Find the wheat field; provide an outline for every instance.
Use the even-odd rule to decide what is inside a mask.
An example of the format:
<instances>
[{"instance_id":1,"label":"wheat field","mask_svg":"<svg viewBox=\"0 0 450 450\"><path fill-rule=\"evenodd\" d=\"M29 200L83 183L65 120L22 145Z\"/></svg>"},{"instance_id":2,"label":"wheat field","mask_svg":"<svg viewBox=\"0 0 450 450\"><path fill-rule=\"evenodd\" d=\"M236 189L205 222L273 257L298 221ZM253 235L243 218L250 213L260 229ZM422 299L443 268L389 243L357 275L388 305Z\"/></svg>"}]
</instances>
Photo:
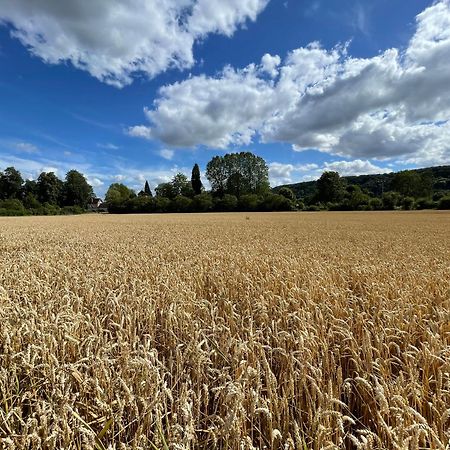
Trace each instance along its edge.
<instances>
[{"instance_id":1,"label":"wheat field","mask_svg":"<svg viewBox=\"0 0 450 450\"><path fill-rule=\"evenodd\" d=\"M386 449L445 449L450 440L450 213L439 212L383 213L300 213L107 216L0 218L0 449Z\"/></svg>"}]
</instances>

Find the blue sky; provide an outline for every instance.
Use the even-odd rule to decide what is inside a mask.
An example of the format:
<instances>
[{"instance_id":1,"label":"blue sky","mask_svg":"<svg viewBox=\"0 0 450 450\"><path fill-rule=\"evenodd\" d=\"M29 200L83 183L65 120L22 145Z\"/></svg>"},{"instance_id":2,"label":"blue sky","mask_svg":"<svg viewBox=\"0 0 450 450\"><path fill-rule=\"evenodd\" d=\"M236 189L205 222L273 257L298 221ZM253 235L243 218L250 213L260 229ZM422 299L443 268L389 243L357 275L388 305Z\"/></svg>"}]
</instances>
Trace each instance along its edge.
<instances>
[{"instance_id":1,"label":"blue sky","mask_svg":"<svg viewBox=\"0 0 450 450\"><path fill-rule=\"evenodd\" d=\"M98 195L103 195L110 183L120 181L140 191L146 178L153 188L179 171L188 174L196 161L203 170L213 155L242 150L253 151L267 160L272 185L318 178L323 170L338 170L342 175L381 172L450 163L450 1L398 0L176 0L71 1L60 4L51 0L2 0L0 8L0 170L13 164L28 178L34 178L42 171L54 171L62 178L72 167L85 173Z\"/></svg>"}]
</instances>

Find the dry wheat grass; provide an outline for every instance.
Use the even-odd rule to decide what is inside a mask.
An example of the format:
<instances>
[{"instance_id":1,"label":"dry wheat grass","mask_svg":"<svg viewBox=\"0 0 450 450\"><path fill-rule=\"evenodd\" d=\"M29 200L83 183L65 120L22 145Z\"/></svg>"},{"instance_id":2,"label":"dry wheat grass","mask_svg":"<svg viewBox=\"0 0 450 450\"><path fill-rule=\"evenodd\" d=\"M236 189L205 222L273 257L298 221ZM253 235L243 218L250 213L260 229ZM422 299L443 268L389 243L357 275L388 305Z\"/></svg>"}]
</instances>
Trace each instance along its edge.
<instances>
[{"instance_id":1,"label":"dry wheat grass","mask_svg":"<svg viewBox=\"0 0 450 450\"><path fill-rule=\"evenodd\" d=\"M0 219L0 448L5 449L263 449L445 449L450 440L450 213L289 213L285 214L239 214L122 216L100 215L68 217Z\"/></svg>"}]
</instances>

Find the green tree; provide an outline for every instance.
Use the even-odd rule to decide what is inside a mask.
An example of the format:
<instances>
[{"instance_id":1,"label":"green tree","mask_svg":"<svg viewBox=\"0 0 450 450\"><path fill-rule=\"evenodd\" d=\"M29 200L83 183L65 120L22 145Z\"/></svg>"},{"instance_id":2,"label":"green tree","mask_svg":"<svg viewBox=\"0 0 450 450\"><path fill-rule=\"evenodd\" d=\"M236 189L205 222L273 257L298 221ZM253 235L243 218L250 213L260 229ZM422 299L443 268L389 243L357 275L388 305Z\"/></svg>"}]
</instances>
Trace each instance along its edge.
<instances>
[{"instance_id":1,"label":"green tree","mask_svg":"<svg viewBox=\"0 0 450 450\"><path fill-rule=\"evenodd\" d=\"M91 185L89 185L85 177L79 172L75 170L70 170L67 174L64 183L63 190L64 206L78 206L85 209L94 195L93 190Z\"/></svg>"},{"instance_id":2,"label":"green tree","mask_svg":"<svg viewBox=\"0 0 450 450\"><path fill-rule=\"evenodd\" d=\"M206 174L207 178L210 183L212 191L217 195L221 196L225 193L228 175L228 170L224 161L224 157L219 156L215 156L207 163Z\"/></svg>"},{"instance_id":3,"label":"green tree","mask_svg":"<svg viewBox=\"0 0 450 450\"><path fill-rule=\"evenodd\" d=\"M422 180L420 175L417 171L406 170L395 174L392 181L392 189L397 192L406 197L416 197L420 195L421 186Z\"/></svg>"},{"instance_id":4,"label":"green tree","mask_svg":"<svg viewBox=\"0 0 450 450\"><path fill-rule=\"evenodd\" d=\"M105 197L105 201L110 209L116 210L119 208L125 208L127 200L137 197L134 191L130 189L125 185L121 183L113 183L109 187Z\"/></svg>"},{"instance_id":5,"label":"green tree","mask_svg":"<svg viewBox=\"0 0 450 450\"><path fill-rule=\"evenodd\" d=\"M400 195L396 192L389 191L391 192L384 193L382 197L383 209L386 210L392 210L396 208L400 201Z\"/></svg>"},{"instance_id":6,"label":"green tree","mask_svg":"<svg viewBox=\"0 0 450 450\"><path fill-rule=\"evenodd\" d=\"M201 194L202 190L203 190L203 186L200 175L200 170L198 164L196 163L193 167L192 171L191 180L191 185L195 196Z\"/></svg>"},{"instance_id":7,"label":"green tree","mask_svg":"<svg viewBox=\"0 0 450 450\"><path fill-rule=\"evenodd\" d=\"M193 190L191 184L185 175L181 173L177 173L170 182L164 183L159 184L155 190L157 196L167 198L173 200L178 196L193 197Z\"/></svg>"},{"instance_id":8,"label":"green tree","mask_svg":"<svg viewBox=\"0 0 450 450\"><path fill-rule=\"evenodd\" d=\"M317 182L317 199L321 202L327 203L328 202L337 202L341 200L343 196L344 192L344 186L342 181L338 172L330 171L325 171L321 176Z\"/></svg>"},{"instance_id":9,"label":"green tree","mask_svg":"<svg viewBox=\"0 0 450 450\"><path fill-rule=\"evenodd\" d=\"M155 192L157 197L163 197L171 200L175 198L177 194L172 184L173 183L168 182L166 183L161 183L156 187Z\"/></svg>"},{"instance_id":10,"label":"green tree","mask_svg":"<svg viewBox=\"0 0 450 450\"><path fill-rule=\"evenodd\" d=\"M295 202L296 198L295 194L294 193L291 188L286 187L282 187L277 193L292 201L293 202Z\"/></svg>"},{"instance_id":11,"label":"green tree","mask_svg":"<svg viewBox=\"0 0 450 450\"><path fill-rule=\"evenodd\" d=\"M370 196L366 194L362 191L361 187L357 185L351 185L347 187L346 199L344 201L342 206L346 209L353 210L369 209Z\"/></svg>"},{"instance_id":12,"label":"green tree","mask_svg":"<svg viewBox=\"0 0 450 450\"><path fill-rule=\"evenodd\" d=\"M192 197L194 194L193 189L191 184L188 180L187 176L181 173L177 173L173 178L171 182L175 195L178 196Z\"/></svg>"},{"instance_id":13,"label":"green tree","mask_svg":"<svg viewBox=\"0 0 450 450\"><path fill-rule=\"evenodd\" d=\"M42 203L48 203L53 205L57 205L61 197L62 192L63 188L63 182L56 176L54 172L43 172L38 176L36 189L37 187L38 200Z\"/></svg>"},{"instance_id":14,"label":"green tree","mask_svg":"<svg viewBox=\"0 0 450 450\"><path fill-rule=\"evenodd\" d=\"M0 198L6 199L13 198L19 198L20 196L23 183L24 182L20 172L13 167L7 167L0 175Z\"/></svg>"},{"instance_id":15,"label":"green tree","mask_svg":"<svg viewBox=\"0 0 450 450\"><path fill-rule=\"evenodd\" d=\"M239 152L215 157L207 164L206 175L211 185L212 190L215 195L221 196L225 194L235 195L237 197L244 195L253 193L258 194L263 194L269 191L268 172L268 168L263 158L257 156L249 152Z\"/></svg>"},{"instance_id":16,"label":"green tree","mask_svg":"<svg viewBox=\"0 0 450 450\"><path fill-rule=\"evenodd\" d=\"M22 188L22 196L24 197L30 194L34 197L37 198L38 194L37 184L35 180L31 180L27 179L24 184Z\"/></svg>"}]
</instances>

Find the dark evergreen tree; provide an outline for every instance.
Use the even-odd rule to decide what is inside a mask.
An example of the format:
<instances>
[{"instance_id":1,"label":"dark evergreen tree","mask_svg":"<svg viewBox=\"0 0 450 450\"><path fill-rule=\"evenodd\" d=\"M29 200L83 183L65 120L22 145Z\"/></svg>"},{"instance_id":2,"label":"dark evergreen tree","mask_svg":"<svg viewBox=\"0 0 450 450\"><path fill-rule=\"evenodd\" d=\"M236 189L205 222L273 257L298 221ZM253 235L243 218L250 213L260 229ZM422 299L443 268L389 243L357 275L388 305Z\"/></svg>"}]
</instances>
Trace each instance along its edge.
<instances>
[{"instance_id":1,"label":"dark evergreen tree","mask_svg":"<svg viewBox=\"0 0 450 450\"><path fill-rule=\"evenodd\" d=\"M148 182L147 180L145 181L144 194L147 196L152 197L152 193Z\"/></svg>"},{"instance_id":2,"label":"dark evergreen tree","mask_svg":"<svg viewBox=\"0 0 450 450\"><path fill-rule=\"evenodd\" d=\"M194 195L200 195L203 189L203 186L200 175L200 170L198 165L197 163L193 166L191 180L192 188L194 192Z\"/></svg>"}]
</instances>

